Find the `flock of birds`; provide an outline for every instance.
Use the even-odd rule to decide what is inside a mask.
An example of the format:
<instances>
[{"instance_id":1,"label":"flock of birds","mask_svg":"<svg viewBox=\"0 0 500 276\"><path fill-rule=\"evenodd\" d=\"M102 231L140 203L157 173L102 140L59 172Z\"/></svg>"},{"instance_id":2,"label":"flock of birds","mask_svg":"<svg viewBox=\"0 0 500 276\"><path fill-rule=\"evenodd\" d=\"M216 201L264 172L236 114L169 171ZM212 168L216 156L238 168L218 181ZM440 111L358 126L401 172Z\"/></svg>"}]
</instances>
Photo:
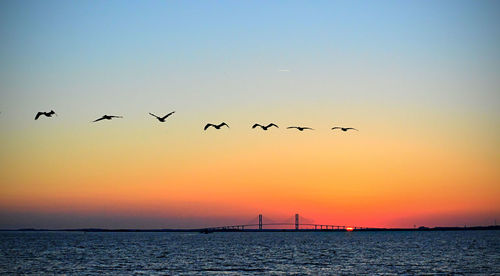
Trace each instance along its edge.
<instances>
[{"instance_id":1,"label":"flock of birds","mask_svg":"<svg viewBox=\"0 0 500 276\"><path fill-rule=\"evenodd\" d=\"M228 123L223 122L218 124L207 123L204 128L205 132L210 127L217 129L221 129L221 127L226 126L228 129L229 127ZM48 112L38 112L35 116L35 120L37 120L42 116L48 117L52 117L53 115L57 116L56 111L52 110ZM252 130L258 127L265 131L272 127L280 128L276 124L272 123L266 125L262 125L257 123L252 126ZM175 111L173 111L161 117L154 114L149 112L149 114L154 117L160 122L165 122L168 117L175 113ZM122 116L108 115L103 115L103 116L91 122L97 122L103 120L111 120L115 118L123 118ZM309 130L314 130L313 128L301 126L291 126L286 129L296 129L300 131ZM353 130L358 131L358 129L351 127L344 127L336 126L331 129L336 130L338 129L345 132L349 130Z\"/></svg>"}]
</instances>

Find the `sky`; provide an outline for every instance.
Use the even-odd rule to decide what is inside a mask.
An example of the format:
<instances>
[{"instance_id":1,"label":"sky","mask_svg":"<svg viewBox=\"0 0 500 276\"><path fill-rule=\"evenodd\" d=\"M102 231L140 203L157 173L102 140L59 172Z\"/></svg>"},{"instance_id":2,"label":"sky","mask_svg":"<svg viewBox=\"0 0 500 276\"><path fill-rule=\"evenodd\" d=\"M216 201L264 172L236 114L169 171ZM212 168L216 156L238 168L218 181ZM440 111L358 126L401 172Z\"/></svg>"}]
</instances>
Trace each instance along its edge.
<instances>
[{"instance_id":1,"label":"sky","mask_svg":"<svg viewBox=\"0 0 500 276\"><path fill-rule=\"evenodd\" d=\"M106 228L184 228L253 222L259 213L275 221L287 220L296 213L314 223L376 227L492 225L500 218L500 30L500 2L494 1L49 1L0 1L0 229L101 227ZM280 128L266 131L250 128L254 123L276 123ZM58 117L33 120L37 111L56 110ZM203 131L204 124L226 122L231 128ZM123 115L123 119L89 123L104 114ZM354 126L359 132L331 131L331 126ZM162 124L147 113L160 115L177 111ZM298 125L311 127L316 130L300 132L285 127Z\"/></svg>"}]
</instances>

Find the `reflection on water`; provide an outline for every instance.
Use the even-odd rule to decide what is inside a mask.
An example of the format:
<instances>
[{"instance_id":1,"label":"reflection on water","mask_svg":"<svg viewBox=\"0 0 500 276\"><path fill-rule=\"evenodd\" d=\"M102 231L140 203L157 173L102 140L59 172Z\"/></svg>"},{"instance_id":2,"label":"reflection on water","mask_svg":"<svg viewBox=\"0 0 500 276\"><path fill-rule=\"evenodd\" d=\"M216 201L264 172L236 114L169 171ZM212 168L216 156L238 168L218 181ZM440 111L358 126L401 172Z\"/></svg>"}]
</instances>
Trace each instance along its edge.
<instances>
[{"instance_id":1,"label":"reflection on water","mask_svg":"<svg viewBox=\"0 0 500 276\"><path fill-rule=\"evenodd\" d=\"M0 232L0 274L104 274L187 274L191 275L224 274L325 274L417 274L421 273L442 274L469 273L492 274L500 273L500 231L438 231L434 232L378 232L268 233L215 233L207 235L195 233L95 233L69 232Z\"/></svg>"}]
</instances>

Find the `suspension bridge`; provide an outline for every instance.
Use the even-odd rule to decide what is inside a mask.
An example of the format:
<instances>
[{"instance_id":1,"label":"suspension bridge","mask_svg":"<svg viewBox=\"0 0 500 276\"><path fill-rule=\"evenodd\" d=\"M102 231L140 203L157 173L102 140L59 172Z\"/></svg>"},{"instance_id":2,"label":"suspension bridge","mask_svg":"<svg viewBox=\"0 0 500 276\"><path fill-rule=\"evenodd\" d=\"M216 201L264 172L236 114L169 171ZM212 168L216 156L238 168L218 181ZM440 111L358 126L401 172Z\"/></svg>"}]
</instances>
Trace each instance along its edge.
<instances>
[{"instance_id":1,"label":"suspension bridge","mask_svg":"<svg viewBox=\"0 0 500 276\"><path fill-rule=\"evenodd\" d=\"M312 223L307 219L302 217L298 214L295 214L289 221L288 219L282 222L275 222L271 220L264 222L264 218L262 214L260 214L255 219L246 224L229 225L210 227L200 229L202 233L218 232L253 231L350 231L367 229L369 228L343 225L323 224Z\"/></svg>"}]
</instances>

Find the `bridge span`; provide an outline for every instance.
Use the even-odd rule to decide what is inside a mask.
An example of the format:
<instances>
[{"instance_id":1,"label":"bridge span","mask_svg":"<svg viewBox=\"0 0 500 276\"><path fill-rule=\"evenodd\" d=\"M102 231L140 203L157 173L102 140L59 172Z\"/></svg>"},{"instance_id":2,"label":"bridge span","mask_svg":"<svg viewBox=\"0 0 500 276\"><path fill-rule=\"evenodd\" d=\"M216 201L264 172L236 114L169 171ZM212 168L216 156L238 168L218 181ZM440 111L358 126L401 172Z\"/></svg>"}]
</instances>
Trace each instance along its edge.
<instances>
[{"instance_id":1,"label":"bridge span","mask_svg":"<svg viewBox=\"0 0 500 276\"><path fill-rule=\"evenodd\" d=\"M294 214L295 222L277 222L263 223L263 218L262 214L259 214L258 219L258 223L252 223L235 225L215 226L213 227L201 228L200 231L205 233L212 232L223 232L246 231L314 231L353 231L355 230L368 229L364 227L341 225L326 224L304 223L300 223L299 218L299 214ZM278 226L282 226L284 228L275 228Z\"/></svg>"}]
</instances>

